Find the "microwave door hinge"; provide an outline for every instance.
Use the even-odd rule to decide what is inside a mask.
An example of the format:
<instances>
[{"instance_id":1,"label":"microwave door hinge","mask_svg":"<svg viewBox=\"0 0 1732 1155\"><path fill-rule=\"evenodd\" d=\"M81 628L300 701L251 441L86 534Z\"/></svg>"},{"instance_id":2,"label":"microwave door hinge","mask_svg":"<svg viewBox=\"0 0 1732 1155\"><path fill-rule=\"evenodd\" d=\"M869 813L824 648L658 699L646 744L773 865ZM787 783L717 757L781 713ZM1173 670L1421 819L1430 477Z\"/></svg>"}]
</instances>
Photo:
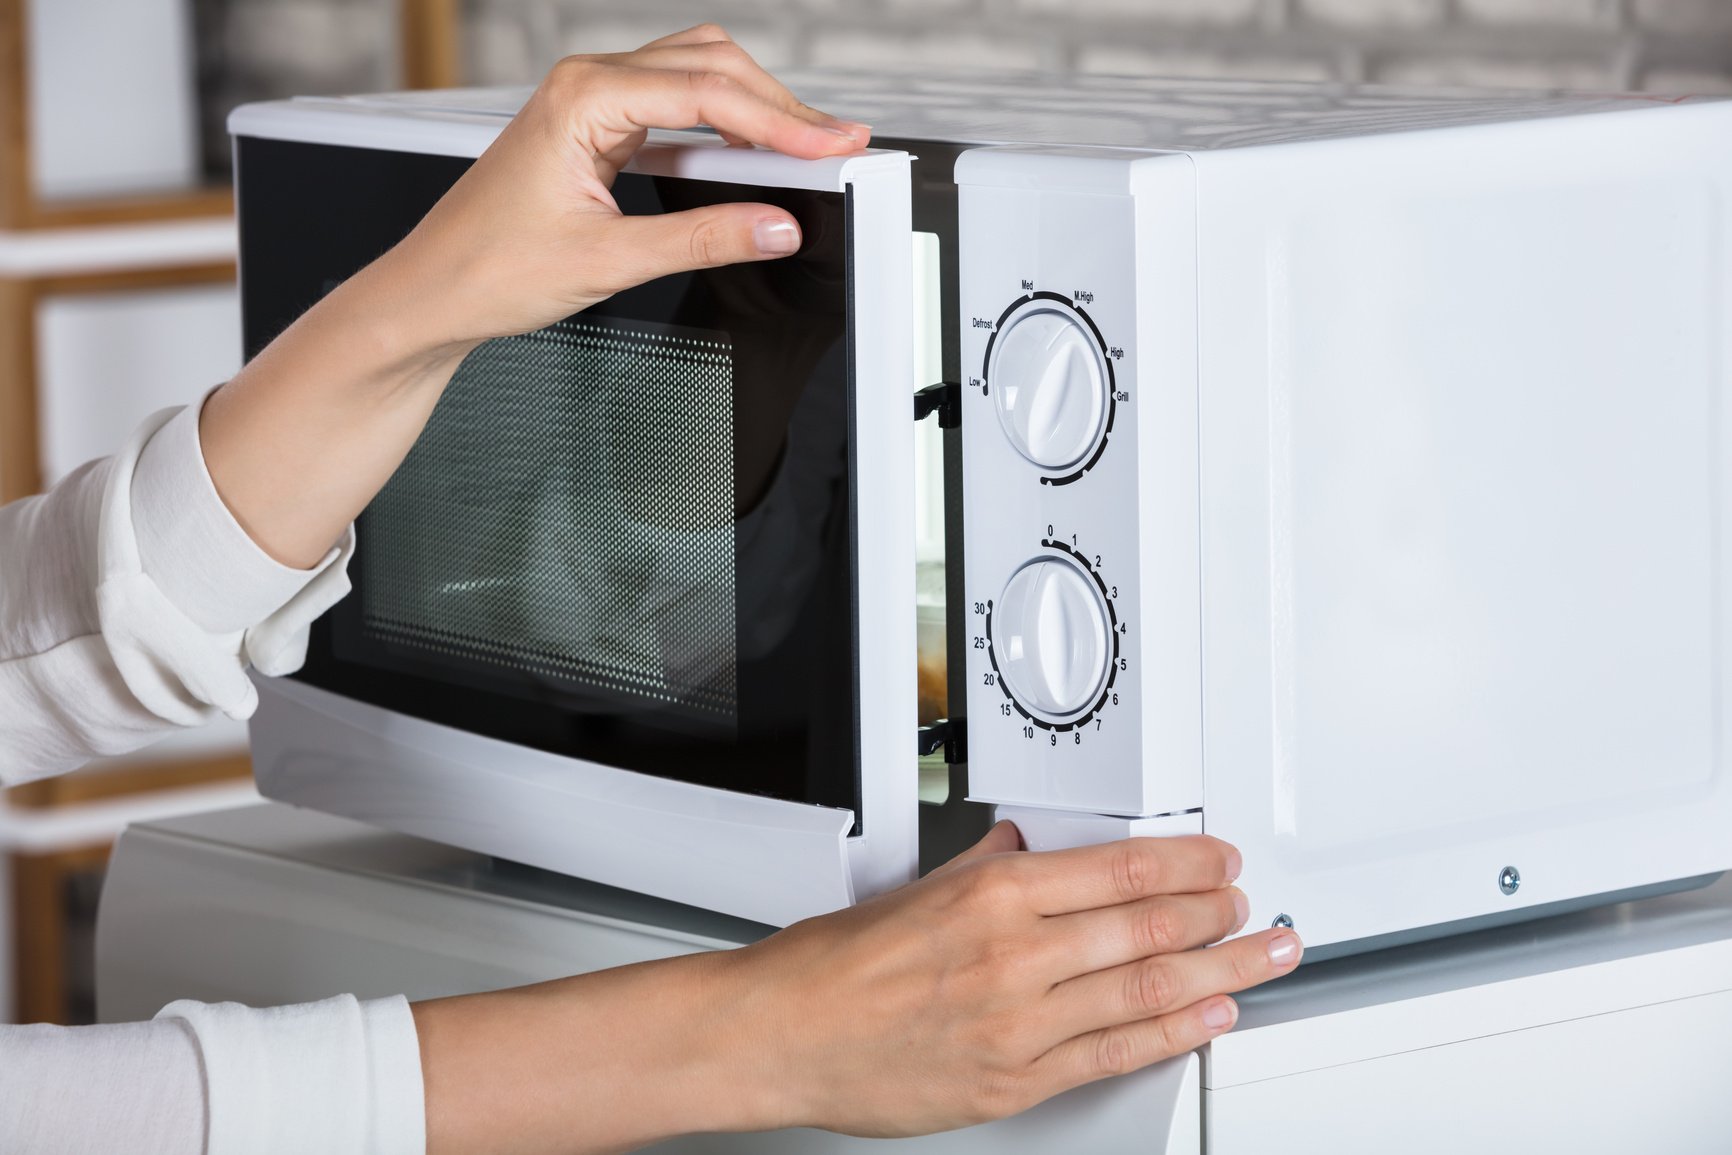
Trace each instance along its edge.
<instances>
[{"instance_id":1,"label":"microwave door hinge","mask_svg":"<svg viewBox=\"0 0 1732 1155\"><path fill-rule=\"evenodd\" d=\"M917 730L917 742L918 756L927 757L941 750L946 764L958 764L967 762L967 731L966 718L940 720Z\"/></svg>"},{"instance_id":2,"label":"microwave door hinge","mask_svg":"<svg viewBox=\"0 0 1732 1155\"><path fill-rule=\"evenodd\" d=\"M941 428L958 428L961 418L961 385L957 382L938 382L914 393L914 420L921 421L936 411Z\"/></svg>"}]
</instances>

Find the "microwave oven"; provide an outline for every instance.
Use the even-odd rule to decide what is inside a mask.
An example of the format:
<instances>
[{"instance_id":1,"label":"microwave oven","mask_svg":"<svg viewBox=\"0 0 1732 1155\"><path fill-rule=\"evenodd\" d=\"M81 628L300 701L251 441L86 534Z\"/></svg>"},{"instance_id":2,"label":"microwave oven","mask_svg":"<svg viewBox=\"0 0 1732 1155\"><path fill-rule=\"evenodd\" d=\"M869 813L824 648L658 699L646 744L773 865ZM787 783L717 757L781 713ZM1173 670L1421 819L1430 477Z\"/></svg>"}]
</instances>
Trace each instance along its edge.
<instances>
[{"instance_id":1,"label":"microwave oven","mask_svg":"<svg viewBox=\"0 0 1732 1155\"><path fill-rule=\"evenodd\" d=\"M627 213L738 199L783 204L802 222L806 246L789 260L654 281L541 332L486 344L465 362L403 467L361 517L353 593L314 628L303 672L262 686L252 750L263 794L509 859L779 926L914 878L923 840L968 831L987 804L1018 822L1031 848L1205 830L1242 848L1253 926L1297 925L1313 957L1699 883L1732 866L1728 572L1732 524L1732 324L1727 321L1732 105L1715 101L1123 79L1073 83L826 76L795 79L804 98L877 126L871 150L813 163L727 146L707 132L654 133L615 189ZM245 344L253 354L324 292L403 236L496 135L527 91L472 90L265 103L234 112ZM920 772L916 743L957 765Z\"/></svg>"}]
</instances>

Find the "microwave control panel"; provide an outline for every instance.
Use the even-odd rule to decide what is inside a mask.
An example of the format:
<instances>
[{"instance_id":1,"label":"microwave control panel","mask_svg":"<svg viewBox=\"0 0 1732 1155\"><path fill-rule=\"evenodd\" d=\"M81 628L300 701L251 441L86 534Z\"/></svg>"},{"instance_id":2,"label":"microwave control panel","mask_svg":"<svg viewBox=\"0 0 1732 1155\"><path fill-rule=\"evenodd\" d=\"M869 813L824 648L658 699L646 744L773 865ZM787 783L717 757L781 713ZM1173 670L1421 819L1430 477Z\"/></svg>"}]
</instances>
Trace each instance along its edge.
<instances>
[{"instance_id":1,"label":"microwave control panel","mask_svg":"<svg viewBox=\"0 0 1732 1155\"><path fill-rule=\"evenodd\" d=\"M1144 287L1137 257L1141 207L1131 180L1135 154L1029 149L981 149L958 161L962 384L970 793L976 800L1111 814L1147 815L1197 809L1200 799L1200 715L1168 692L1175 677L1196 682L1195 587L1174 589L1163 574L1198 564L1195 540L1147 540L1164 527L1145 515L1146 485L1161 474L1143 459L1171 438L1149 437L1148 421L1165 415L1157 393L1189 386L1149 379L1161 358L1145 359ZM1191 622L1188 655L1149 651L1175 633L1174 616ZM1193 456L1190 494L1154 495L1195 505Z\"/></svg>"}]
</instances>

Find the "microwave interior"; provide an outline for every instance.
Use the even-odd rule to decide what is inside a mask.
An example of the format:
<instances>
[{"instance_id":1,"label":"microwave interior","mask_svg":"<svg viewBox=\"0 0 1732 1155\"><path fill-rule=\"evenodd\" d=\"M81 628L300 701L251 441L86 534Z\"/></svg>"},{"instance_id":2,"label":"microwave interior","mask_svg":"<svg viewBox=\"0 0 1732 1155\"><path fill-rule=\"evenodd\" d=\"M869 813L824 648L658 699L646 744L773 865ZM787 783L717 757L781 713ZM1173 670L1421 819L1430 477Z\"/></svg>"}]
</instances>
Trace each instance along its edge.
<instances>
[{"instance_id":1,"label":"microwave interior","mask_svg":"<svg viewBox=\"0 0 1732 1155\"><path fill-rule=\"evenodd\" d=\"M778 203L800 220L805 245L790 259L664 278L630 290L539 331L484 343L463 362L413 451L359 520L352 594L315 625L300 680L365 703L514 743L663 778L853 811L861 834L853 489L848 195L621 174L612 191L627 214L660 213L727 199ZM407 233L472 162L465 159L241 137L236 161L246 173L242 281L249 358L318 299Z\"/></svg>"}]
</instances>

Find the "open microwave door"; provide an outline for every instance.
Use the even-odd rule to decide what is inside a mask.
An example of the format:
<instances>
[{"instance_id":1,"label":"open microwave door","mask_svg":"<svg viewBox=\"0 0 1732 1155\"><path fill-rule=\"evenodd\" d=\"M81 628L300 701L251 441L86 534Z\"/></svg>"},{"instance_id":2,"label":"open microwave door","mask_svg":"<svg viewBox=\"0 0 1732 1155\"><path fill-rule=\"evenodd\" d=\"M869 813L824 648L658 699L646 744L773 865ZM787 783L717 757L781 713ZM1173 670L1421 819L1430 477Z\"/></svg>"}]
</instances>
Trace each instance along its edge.
<instances>
[{"instance_id":1,"label":"open microwave door","mask_svg":"<svg viewBox=\"0 0 1732 1155\"><path fill-rule=\"evenodd\" d=\"M912 335L909 156L881 150L810 163L692 133L655 133L613 187L623 212L655 214L733 200L778 204L800 220L805 245L795 257L654 280L538 332L485 343L463 363L406 462L358 521L353 593L314 626L305 667L291 679L263 680L252 735L255 774L264 795L511 860L778 926L909 881L917 865L913 512ZM234 114L245 340L251 357L319 297L403 237L492 141L515 108L458 93L249 105Z\"/></svg>"}]
</instances>

